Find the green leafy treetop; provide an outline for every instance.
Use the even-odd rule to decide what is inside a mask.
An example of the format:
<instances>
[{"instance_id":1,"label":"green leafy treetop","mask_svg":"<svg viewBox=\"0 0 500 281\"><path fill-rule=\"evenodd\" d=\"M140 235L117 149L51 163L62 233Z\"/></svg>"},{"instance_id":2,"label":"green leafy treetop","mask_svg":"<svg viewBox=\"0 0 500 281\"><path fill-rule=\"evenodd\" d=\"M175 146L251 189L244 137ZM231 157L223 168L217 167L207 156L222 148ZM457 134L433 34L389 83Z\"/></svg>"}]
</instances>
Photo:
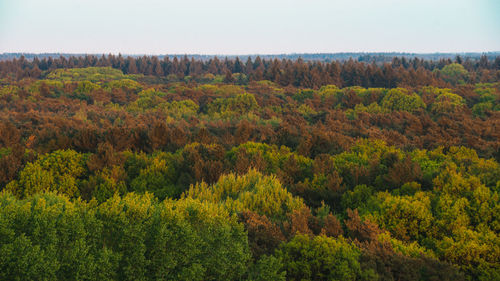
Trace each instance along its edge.
<instances>
[{"instance_id":1,"label":"green leafy treetop","mask_svg":"<svg viewBox=\"0 0 500 281\"><path fill-rule=\"evenodd\" d=\"M425 107L425 103L422 100L420 96L415 93L409 93L407 89L401 88L396 88L388 91L384 98L383 98L381 103L382 107L388 110L395 111L404 111L413 112Z\"/></svg>"},{"instance_id":2,"label":"green leafy treetop","mask_svg":"<svg viewBox=\"0 0 500 281\"><path fill-rule=\"evenodd\" d=\"M78 179L88 171L85 162L86 156L73 150L58 150L49 154L45 154L33 163L28 163L25 167L19 174L19 179L8 184L5 189L11 192L21 198L41 192L52 191L56 191L61 194L64 194L70 197L76 197L80 194L77 185Z\"/></svg>"},{"instance_id":3,"label":"green leafy treetop","mask_svg":"<svg viewBox=\"0 0 500 281\"><path fill-rule=\"evenodd\" d=\"M460 64L456 63L452 63L445 66L440 70L440 74L442 75L443 80L444 80L454 85L459 84L463 84L467 81L469 74L467 70Z\"/></svg>"},{"instance_id":4,"label":"green leafy treetop","mask_svg":"<svg viewBox=\"0 0 500 281\"><path fill-rule=\"evenodd\" d=\"M242 225L221 206L192 199L159 202L150 194L141 195L130 193L124 197L114 196L104 203L99 205L94 201L87 203L80 201L71 201L65 196L52 193L44 193L19 200L7 192L2 192L0 199L0 280L241 280L247 273L250 257L247 238ZM261 266L260 270L269 271L265 267Z\"/></svg>"},{"instance_id":5,"label":"green leafy treetop","mask_svg":"<svg viewBox=\"0 0 500 281\"><path fill-rule=\"evenodd\" d=\"M296 210L300 210L305 207L302 199L295 197L286 190L276 178L275 176L265 176L254 170L250 170L247 174L240 176L233 174L224 175L213 185L209 186L203 182L192 186L183 196L187 198L194 198L213 203L221 203L231 210L236 212L251 211L261 215L265 215L272 219L285 218L286 214L291 213Z\"/></svg>"},{"instance_id":6,"label":"green leafy treetop","mask_svg":"<svg viewBox=\"0 0 500 281\"><path fill-rule=\"evenodd\" d=\"M336 239L320 235L313 238L305 235L296 235L290 242L283 244L277 252L276 256L282 259L288 280L353 280L376 280L378 276L371 270L362 270L359 260L361 252L357 247L349 243L342 238Z\"/></svg>"}]
</instances>

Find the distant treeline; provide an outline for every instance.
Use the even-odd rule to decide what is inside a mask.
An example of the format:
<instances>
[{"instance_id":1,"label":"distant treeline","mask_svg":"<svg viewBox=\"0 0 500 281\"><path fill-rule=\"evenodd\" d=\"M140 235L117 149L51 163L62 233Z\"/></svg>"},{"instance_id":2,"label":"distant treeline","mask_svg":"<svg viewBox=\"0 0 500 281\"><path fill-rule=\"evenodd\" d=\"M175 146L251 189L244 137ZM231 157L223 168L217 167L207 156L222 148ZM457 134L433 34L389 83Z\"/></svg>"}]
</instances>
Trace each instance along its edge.
<instances>
[{"instance_id":1,"label":"distant treeline","mask_svg":"<svg viewBox=\"0 0 500 281\"><path fill-rule=\"evenodd\" d=\"M208 60L216 58L214 57L232 59L249 57L253 60L259 57L262 59L287 59L296 60L300 58L306 61L329 61L338 60L342 61L350 59L367 62L391 62L393 58L397 57L406 59L415 58L426 60L455 59L457 56L463 59L478 60L485 55L489 60L493 60L498 56L500 56L500 52L485 52L481 53L477 52L447 53L416 53L394 52L340 52L338 53L302 53L280 54L257 54L235 55L225 55L181 54L170 54L158 55L158 58L163 59L167 57L171 59L175 57L179 59L186 56L190 59L193 58L196 60ZM20 59L23 55L26 59L31 60L36 57L40 59L52 57L55 58L62 56L68 58L74 56L79 57L83 57L90 54L55 53L1 53L0 60ZM142 54L124 54L125 57L131 56L135 58L145 56ZM91 54L92 55L101 56L101 54Z\"/></svg>"},{"instance_id":2,"label":"distant treeline","mask_svg":"<svg viewBox=\"0 0 500 281\"><path fill-rule=\"evenodd\" d=\"M385 62L386 54L358 54L358 59L323 61L329 54L312 54L306 56L316 56L319 60L309 60L298 57L290 60L285 54L282 58L249 57L245 59L236 58L200 57L174 57L140 56L136 57L117 55L78 55L67 57L62 55L57 58L40 56L32 58L23 56L9 60L0 61L0 77L19 80L26 77L43 78L44 72L60 68L111 67L121 70L126 74L142 74L148 76L155 76L164 80L159 82L186 81L202 81L218 75L224 77L223 82L244 85L251 81L269 80L283 86L303 87L316 89L324 85L376 87L386 87L391 88L399 86L407 87L432 86L445 87L459 84L492 82L500 80L500 55L496 56L484 54L477 58L456 56L455 58L442 58L438 60L429 60L416 57L407 58L410 54L404 54L400 57L392 57L389 62ZM331 54L332 58L336 56L349 57L355 53Z\"/></svg>"}]
</instances>

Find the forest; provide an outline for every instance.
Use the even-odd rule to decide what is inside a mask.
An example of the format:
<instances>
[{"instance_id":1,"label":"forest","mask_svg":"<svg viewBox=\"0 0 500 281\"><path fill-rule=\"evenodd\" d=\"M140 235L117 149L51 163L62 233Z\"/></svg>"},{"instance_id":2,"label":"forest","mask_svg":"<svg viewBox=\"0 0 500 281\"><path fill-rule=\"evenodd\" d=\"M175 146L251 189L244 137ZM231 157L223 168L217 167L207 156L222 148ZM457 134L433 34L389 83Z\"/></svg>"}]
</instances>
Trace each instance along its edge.
<instances>
[{"instance_id":1,"label":"forest","mask_svg":"<svg viewBox=\"0 0 500 281\"><path fill-rule=\"evenodd\" d=\"M70 57L18 58L0 60L0 280L442 280L500 280L500 57L461 58L432 60L400 57L385 61L351 59L326 61L280 58L206 58L140 56L136 57L83 55Z\"/></svg>"}]
</instances>

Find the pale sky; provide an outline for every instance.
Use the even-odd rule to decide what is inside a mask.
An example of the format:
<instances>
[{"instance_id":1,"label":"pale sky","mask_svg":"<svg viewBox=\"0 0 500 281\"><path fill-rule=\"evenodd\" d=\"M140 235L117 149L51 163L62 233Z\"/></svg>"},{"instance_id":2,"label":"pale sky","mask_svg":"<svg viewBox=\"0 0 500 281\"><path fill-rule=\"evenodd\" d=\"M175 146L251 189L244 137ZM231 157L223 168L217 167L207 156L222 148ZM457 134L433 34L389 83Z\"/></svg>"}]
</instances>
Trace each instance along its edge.
<instances>
[{"instance_id":1,"label":"pale sky","mask_svg":"<svg viewBox=\"0 0 500 281\"><path fill-rule=\"evenodd\" d=\"M183 0L179 1L159 0L0 0L0 52L35 52L151 54L265 54L339 52L475 52L500 51L500 0L251 0L247 1L231 0Z\"/></svg>"}]
</instances>

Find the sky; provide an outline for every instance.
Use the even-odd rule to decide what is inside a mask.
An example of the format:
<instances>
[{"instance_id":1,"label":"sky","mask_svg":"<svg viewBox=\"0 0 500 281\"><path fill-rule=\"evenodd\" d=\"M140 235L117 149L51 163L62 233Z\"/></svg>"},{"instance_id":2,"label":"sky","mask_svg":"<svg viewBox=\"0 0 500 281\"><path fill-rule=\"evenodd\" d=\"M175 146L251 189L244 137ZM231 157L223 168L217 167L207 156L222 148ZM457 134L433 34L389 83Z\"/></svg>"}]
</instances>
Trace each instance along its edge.
<instances>
[{"instance_id":1,"label":"sky","mask_svg":"<svg viewBox=\"0 0 500 281\"><path fill-rule=\"evenodd\" d=\"M65 53L174 54L225 54L229 55L260 54L355 52L477 52L500 51L500 0L253 0L247 1L231 0L0 0L0 52L29 52L34 53L57 52Z\"/></svg>"}]
</instances>

